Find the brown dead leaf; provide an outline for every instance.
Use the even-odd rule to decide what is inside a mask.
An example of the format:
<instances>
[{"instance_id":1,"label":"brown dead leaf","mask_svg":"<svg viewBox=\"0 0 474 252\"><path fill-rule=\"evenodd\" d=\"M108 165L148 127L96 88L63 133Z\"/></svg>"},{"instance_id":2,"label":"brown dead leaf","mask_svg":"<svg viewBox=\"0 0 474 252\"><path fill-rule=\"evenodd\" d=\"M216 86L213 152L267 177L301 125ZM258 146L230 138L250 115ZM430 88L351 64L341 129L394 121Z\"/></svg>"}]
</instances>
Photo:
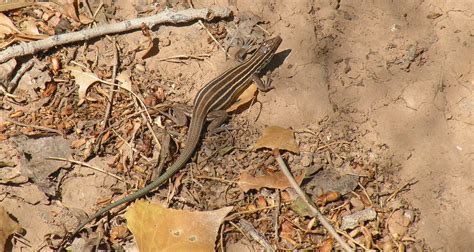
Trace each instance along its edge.
<instances>
[{"instance_id":1,"label":"brown dead leaf","mask_svg":"<svg viewBox=\"0 0 474 252\"><path fill-rule=\"evenodd\" d=\"M251 85L238 97L237 101L226 110L228 112L233 112L237 110L237 109L253 100L255 96L257 89L256 85Z\"/></svg>"},{"instance_id":2,"label":"brown dead leaf","mask_svg":"<svg viewBox=\"0 0 474 252\"><path fill-rule=\"evenodd\" d=\"M21 229L20 225L11 219L7 212L5 211L3 207L0 207L0 251L3 251L4 247L9 236L16 232L19 232Z\"/></svg>"},{"instance_id":3,"label":"brown dead leaf","mask_svg":"<svg viewBox=\"0 0 474 252\"><path fill-rule=\"evenodd\" d=\"M322 244L320 248L319 247L319 252L331 252L334 246L334 240L331 238L327 238L329 239L325 239Z\"/></svg>"},{"instance_id":4,"label":"brown dead leaf","mask_svg":"<svg viewBox=\"0 0 474 252\"><path fill-rule=\"evenodd\" d=\"M78 4L77 0L65 0L63 2L61 10L63 14L73 19L74 21L79 22L80 22L80 20L77 13L78 13Z\"/></svg>"},{"instance_id":5,"label":"brown dead leaf","mask_svg":"<svg viewBox=\"0 0 474 252\"><path fill-rule=\"evenodd\" d=\"M23 33L30 35L41 35L37 27L35 19L31 17L29 17L20 23L20 27Z\"/></svg>"},{"instance_id":6,"label":"brown dead leaf","mask_svg":"<svg viewBox=\"0 0 474 252\"><path fill-rule=\"evenodd\" d=\"M125 215L128 225L135 238L140 251L213 251L215 246L216 236L225 216L232 210L232 206L212 211L200 212L193 212L182 210L167 209L159 205L155 205L145 201L139 200L128 209Z\"/></svg>"},{"instance_id":7,"label":"brown dead leaf","mask_svg":"<svg viewBox=\"0 0 474 252\"><path fill-rule=\"evenodd\" d=\"M270 126L265 129L263 133L261 138L254 144L254 149L264 148L277 149L286 150L295 153L299 153L299 149L298 145L295 140L293 131L289 129L282 128L277 126Z\"/></svg>"},{"instance_id":8,"label":"brown dead leaf","mask_svg":"<svg viewBox=\"0 0 474 252\"><path fill-rule=\"evenodd\" d=\"M341 197L341 193L339 192L328 192L322 195L317 198L317 204L321 206L323 206L327 204L328 203L336 201L340 199Z\"/></svg>"},{"instance_id":9,"label":"brown dead leaf","mask_svg":"<svg viewBox=\"0 0 474 252\"><path fill-rule=\"evenodd\" d=\"M51 82L46 84L46 89L44 89L41 93L41 97L49 97L55 93L57 89L57 84L53 82Z\"/></svg>"},{"instance_id":10,"label":"brown dead leaf","mask_svg":"<svg viewBox=\"0 0 474 252\"><path fill-rule=\"evenodd\" d=\"M73 140L70 146L73 149L78 149L85 144L86 144L87 140L84 138L79 139Z\"/></svg>"},{"instance_id":11,"label":"brown dead leaf","mask_svg":"<svg viewBox=\"0 0 474 252\"><path fill-rule=\"evenodd\" d=\"M88 89L92 84L96 82L101 81L94 73L90 73L82 71L80 68L72 67L66 67L66 70L69 70L71 75L74 76L76 84L79 85L79 92L78 90L79 100L78 105L80 105L85 101L86 95Z\"/></svg>"},{"instance_id":12,"label":"brown dead leaf","mask_svg":"<svg viewBox=\"0 0 474 252\"><path fill-rule=\"evenodd\" d=\"M20 32L13 23L7 16L2 13L0 13L0 38L2 38L6 35L11 34L20 33Z\"/></svg>"},{"instance_id":13,"label":"brown dead leaf","mask_svg":"<svg viewBox=\"0 0 474 252\"><path fill-rule=\"evenodd\" d=\"M110 234L110 238L113 243L117 243L118 241L123 239L127 237L129 234L127 227L124 225L119 225L121 226L116 226L112 228Z\"/></svg>"},{"instance_id":14,"label":"brown dead leaf","mask_svg":"<svg viewBox=\"0 0 474 252\"><path fill-rule=\"evenodd\" d=\"M239 179L237 183L243 192L247 192L251 189L259 189L263 187L279 189L285 189L291 187L286 176L280 171L274 173L262 176L256 177L252 176L249 174L244 172L240 174ZM301 175L295 178L299 185L303 179L305 174L303 172Z\"/></svg>"},{"instance_id":15,"label":"brown dead leaf","mask_svg":"<svg viewBox=\"0 0 474 252\"><path fill-rule=\"evenodd\" d=\"M17 110L9 114L9 118L16 118L21 117L25 114L23 110Z\"/></svg>"},{"instance_id":16,"label":"brown dead leaf","mask_svg":"<svg viewBox=\"0 0 474 252\"><path fill-rule=\"evenodd\" d=\"M34 2L32 1L28 1L24 0L22 1L1 1L0 6L0 12L4 12L17 9L23 8L34 4Z\"/></svg>"}]
</instances>

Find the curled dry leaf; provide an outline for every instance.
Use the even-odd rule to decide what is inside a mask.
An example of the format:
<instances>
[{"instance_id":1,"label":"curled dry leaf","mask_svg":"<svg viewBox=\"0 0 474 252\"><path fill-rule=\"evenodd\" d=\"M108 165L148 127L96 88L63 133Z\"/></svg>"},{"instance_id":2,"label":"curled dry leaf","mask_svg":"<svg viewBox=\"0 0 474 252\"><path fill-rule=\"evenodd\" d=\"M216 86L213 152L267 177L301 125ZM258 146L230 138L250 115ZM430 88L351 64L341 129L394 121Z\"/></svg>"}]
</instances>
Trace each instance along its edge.
<instances>
[{"instance_id":1,"label":"curled dry leaf","mask_svg":"<svg viewBox=\"0 0 474 252\"><path fill-rule=\"evenodd\" d=\"M4 209L3 207L0 207L0 251L3 251L6 242L9 236L16 232L19 232L21 229L20 225L11 219L8 214Z\"/></svg>"},{"instance_id":2,"label":"curled dry leaf","mask_svg":"<svg viewBox=\"0 0 474 252\"><path fill-rule=\"evenodd\" d=\"M252 176L249 174L244 172L240 174L238 184L242 191L246 192L251 189L259 189L263 187L279 189L285 189L291 187L291 186L286 177L282 172L279 171L274 173L262 176L256 177ZM299 185L303 179L305 174L304 173L295 178Z\"/></svg>"},{"instance_id":3,"label":"curled dry leaf","mask_svg":"<svg viewBox=\"0 0 474 252\"><path fill-rule=\"evenodd\" d=\"M232 209L232 206L212 211L200 212L194 212L183 210L168 209L162 206L151 204L143 200L139 200L128 209L125 215L128 227L135 237L139 251L213 251L215 246L216 239L219 228L225 217Z\"/></svg>"},{"instance_id":4,"label":"curled dry leaf","mask_svg":"<svg viewBox=\"0 0 474 252\"><path fill-rule=\"evenodd\" d=\"M31 17L29 17L20 23L20 27L25 34L30 35L41 35L37 27L35 19Z\"/></svg>"},{"instance_id":5,"label":"curled dry leaf","mask_svg":"<svg viewBox=\"0 0 474 252\"><path fill-rule=\"evenodd\" d=\"M238 98L234 104L229 107L226 111L229 112L233 112L240 108L242 106L248 103L254 99L257 88L255 85L250 85Z\"/></svg>"},{"instance_id":6,"label":"curled dry leaf","mask_svg":"<svg viewBox=\"0 0 474 252\"><path fill-rule=\"evenodd\" d=\"M116 226L112 228L110 234L110 238L113 243L117 243L120 240L126 238L129 233L127 227L124 225L119 225L121 226Z\"/></svg>"},{"instance_id":7,"label":"curled dry leaf","mask_svg":"<svg viewBox=\"0 0 474 252\"><path fill-rule=\"evenodd\" d=\"M79 94L79 100L78 105L81 105L85 100L87 91L90 86L91 85L96 82L101 81L94 73L90 73L82 71L80 68L74 67L66 67L65 69L70 71L71 75L74 76L76 84L79 85L78 96Z\"/></svg>"},{"instance_id":8,"label":"curled dry leaf","mask_svg":"<svg viewBox=\"0 0 474 252\"><path fill-rule=\"evenodd\" d=\"M341 193L339 192L328 192L318 197L317 202L318 205L323 206L327 204L328 203L336 201L340 199L341 197Z\"/></svg>"},{"instance_id":9,"label":"curled dry leaf","mask_svg":"<svg viewBox=\"0 0 474 252\"><path fill-rule=\"evenodd\" d=\"M293 131L289 129L282 128L277 126L270 126L265 129L262 136L254 145L254 149L265 148L286 150L295 153L299 153L299 149L298 145L295 140Z\"/></svg>"},{"instance_id":10,"label":"curled dry leaf","mask_svg":"<svg viewBox=\"0 0 474 252\"><path fill-rule=\"evenodd\" d=\"M80 20L77 13L78 13L78 4L77 0L67 0L62 3L62 8L60 9L63 13L65 15L73 19L74 21L79 22L80 22Z\"/></svg>"},{"instance_id":11,"label":"curled dry leaf","mask_svg":"<svg viewBox=\"0 0 474 252\"><path fill-rule=\"evenodd\" d=\"M11 34L20 33L20 32L13 23L7 16L2 13L0 13L0 38L4 38L5 36L6 35Z\"/></svg>"}]
</instances>

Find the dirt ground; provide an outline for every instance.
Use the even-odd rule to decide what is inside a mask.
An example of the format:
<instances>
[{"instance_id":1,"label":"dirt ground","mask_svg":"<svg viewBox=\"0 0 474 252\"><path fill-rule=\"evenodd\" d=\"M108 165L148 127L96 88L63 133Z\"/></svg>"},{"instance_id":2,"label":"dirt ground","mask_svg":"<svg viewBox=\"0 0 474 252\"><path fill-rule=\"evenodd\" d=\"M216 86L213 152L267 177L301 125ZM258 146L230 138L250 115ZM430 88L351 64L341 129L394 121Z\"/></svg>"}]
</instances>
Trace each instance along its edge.
<instances>
[{"instance_id":1,"label":"dirt ground","mask_svg":"<svg viewBox=\"0 0 474 252\"><path fill-rule=\"evenodd\" d=\"M194 0L194 7L232 6L237 20L219 22L226 28L228 39L237 31L243 39L249 35L258 39L279 35L283 38L276 60L282 62L272 72L273 91L258 95L258 103L232 119L230 126L237 150L233 157L206 158L227 141L227 135L223 133L204 140L198 155L206 160L195 165L225 178L237 178L240 169L250 170L261 165L256 161L267 156L258 153L248 158L242 150L255 141L264 127L275 125L303 132L308 129L319 133L318 137L296 136L302 148L301 156L289 160L290 165L302 161L310 154L315 167L319 159L325 172L341 156L352 155L373 165L375 174L367 185L381 191L397 191L396 199L417 216L410 225L409 238L399 241L422 244L423 250L440 251L470 251L474 246L474 171L474 140L472 111L474 103L472 67L473 10L471 1L391 1L297 0L293 1L209 0ZM225 60L223 52L210 41L207 32L197 23L177 26L163 26L150 32L159 39L159 52L143 60L130 53L142 43L141 30L117 36L125 66L130 68L134 81L139 82L141 95L166 93L166 100L190 104L198 89L234 62ZM108 204L114 191L126 191L125 187L109 176L84 168L74 167L73 175L56 167L67 164L37 159L35 165L48 168L43 171L34 170L23 176L39 178L33 182L13 187L0 184L0 204L28 230L26 237L32 247L48 251L44 236L58 220L50 214L68 216L65 208L78 209L89 214L98 209L97 204ZM2 159L21 163L20 152L36 153L39 157L53 152L55 156L68 157L73 153L86 158L83 146L79 155L70 148L76 137L33 144L17 134L1 142ZM101 111L105 105L88 99L83 106L76 106L78 98L71 95L74 111L66 116L76 123L69 135L88 140L97 138L98 132L86 130L104 116ZM231 204L219 201L219 194L230 193L245 202L249 197L219 186L203 183L199 193L202 199L192 203L177 201L169 204L175 207L188 207L192 204L196 210L207 210ZM96 50L104 50L96 65L112 67L113 54L108 48L110 41L100 38L91 42L83 57L94 60ZM118 16L131 19L137 16L136 7L147 1L119 1L114 2ZM148 157L159 156L149 146L153 138L134 127L140 124L135 121L122 134L133 132L142 137L135 148L149 149ZM321 145L332 140L353 142L348 150L337 146L329 152L314 151ZM118 157L110 154L91 159L88 163L110 168ZM206 55L205 60L184 59L177 62L162 60L178 54ZM149 176L138 176L118 169L111 172L125 174L140 187ZM21 106L2 102L1 117L6 118ZM53 50L48 53L62 56L73 50L77 50L82 44ZM32 90L27 86L31 81L25 73L16 92ZM22 108L27 111L46 105L37 101ZM259 20L259 29L245 27L249 20ZM118 111L127 110L126 100L118 98ZM184 140L180 128L169 134L175 139ZM187 5L181 1L167 1L182 8ZM135 172L147 166L142 163L133 168ZM168 192L159 191L157 197L166 198ZM227 169L218 168L223 161L229 165ZM103 153L115 153L109 145ZM72 60L81 60L77 54ZM121 117L119 112L111 117Z\"/></svg>"}]
</instances>

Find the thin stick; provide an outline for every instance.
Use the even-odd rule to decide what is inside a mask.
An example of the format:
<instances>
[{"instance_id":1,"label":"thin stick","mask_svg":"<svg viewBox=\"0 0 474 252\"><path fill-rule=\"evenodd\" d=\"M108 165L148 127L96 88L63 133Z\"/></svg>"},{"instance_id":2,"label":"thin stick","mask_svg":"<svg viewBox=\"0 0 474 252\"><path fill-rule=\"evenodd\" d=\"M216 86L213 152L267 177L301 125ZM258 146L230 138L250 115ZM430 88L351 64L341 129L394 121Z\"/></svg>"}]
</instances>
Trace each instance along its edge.
<instances>
[{"instance_id":1,"label":"thin stick","mask_svg":"<svg viewBox=\"0 0 474 252\"><path fill-rule=\"evenodd\" d=\"M280 169L284 174L287 178L293 188L301 198L307 206L314 216L316 216L321 223L326 229L338 242L345 251L350 252L354 250L338 235L336 231L318 209L309 202L306 195L300 187L288 169L285 163L280 154L279 149L273 149L273 153L279 165Z\"/></svg>"},{"instance_id":2,"label":"thin stick","mask_svg":"<svg viewBox=\"0 0 474 252\"><path fill-rule=\"evenodd\" d=\"M211 57L210 56L209 54L200 54L198 55L177 55L169 57L158 59L155 61L168 61L175 62L170 60L181 59L190 59L203 60L207 57Z\"/></svg>"},{"instance_id":3,"label":"thin stick","mask_svg":"<svg viewBox=\"0 0 474 252\"><path fill-rule=\"evenodd\" d=\"M112 109L114 97L116 87L114 86L110 86L110 91L109 89L107 108L106 107L103 123L104 129L107 127L109 118L112 111ZM118 50L115 37L113 37L112 46L113 44L114 54L114 58L112 74L112 81L111 81L115 86L116 82L116 79L118 66L119 62L118 55Z\"/></svg>"},{"instance_id":4,"label":"thin stick","mask_svg":"<svg viewBox=\"0 0 474 252\"><path fill-rule=\"evenodd\" d=\"M45 39L40 40L27 43L22 43L8 48L1 52L0 53L0 63L2 63L16 57L32 54L57 46L67 44L74 42L83 41L108 34L113 34L133 30L140 29L143 23L144 24L149 27L164 23L175 24L189 22L198 19L211 20L218 17L223 18L231 15L231 11L227 8L208 8L204 9L188 9L180 11L171 11L170 9L166 9L162 12L152 16L129 20L114 24L109 24L89 29L81 30L81 31L51 36Z\"/></svg>"},{"instance_id":5,"label":"thin stick","mask_svg":"<svg viewBox=\"0 0 474 252\"><path fill-rule=\"evenodd\" d=\"M7 88L8 88L8 91L11 92L16 88L21 77L36 63L38 63L36 59L36 58L34 59L29 61L22 65L18 71L17 71L15 76L10 82Z\"/></svg>"},{"instance_id":6,"label":"thin stick","mask_svg":"<svg viewBox=\"0 0 474 252\"><path fill-rule=\"evenodd\" d=\"M223 183L235 184L238 183L238 182L225 179L215 177L205 176L195 176L196 179L204 179L217 181Z\"/></svg>"},{"instance_id":7,"label":"thin stick","mask_svg":"<svg viewBox=\"0 0 474 252\"><path fill-rule=\"evenodd\" d=\"M7 121L17 125L24 127L29 127L40 130L50 132L55 133L59 135L64 136L63 132L62 132L59 130L54 129L42 126L35 125L31 124L27 124L19 122L14 120L8 119L5 120Z\"/></svg>"},{"instance_id":8,"label":"thin stick","mask_svg":"<svg viewBox=\"0 0 474 252\"><path fill-rule=\"evenodd\" d=\"M412 178L407 181L409 182L407 182L401 186L390 195L387 199L386 201L385 199L384 205L385 205L393 198L403 189L407 186L412 184L416 183L415 178Z\"/></svg>"},{"instance_id":9,"label":"thin stick","mask_svg":"<svg viewBox=\"0 0 474 252\"><path fill-rule=\"evenodd\" d=\"M14 98L12 99L19 97L10 93L1 85L0 86L0 94L2 94L10 98Z\"/></svg>"},{"instance_id":10,"label":"thin stick","mask_svg":"<svg viewBox=\"0 0 474 252\"><path fill-rule=\"evenodd\" d=\"M124 180L126 179L124 179L114 174L108 172L102 169L88 164L80 161L69 159L62 158L58 157L46 157L45 159L60 161L64 161L80 165L85 167L90 168L99 172L101 172L108 175L113 177L120 181L124 182L128 184L130 184Z\"/></svg>"},{"instance_id":11,"label":"thin stick","mask_svg":"<svg viewBox=\"0 0 474 252\"><path fill-rule=\"evenodd\" d=\"M256 241L262 246L265 248L265 251L275 251L275 250L265 238L261 235L259 233L253 226L252 224L247 221L243 219L242 218L239 222L241 229L248 234Z\"/></svg>"}]
</instances>

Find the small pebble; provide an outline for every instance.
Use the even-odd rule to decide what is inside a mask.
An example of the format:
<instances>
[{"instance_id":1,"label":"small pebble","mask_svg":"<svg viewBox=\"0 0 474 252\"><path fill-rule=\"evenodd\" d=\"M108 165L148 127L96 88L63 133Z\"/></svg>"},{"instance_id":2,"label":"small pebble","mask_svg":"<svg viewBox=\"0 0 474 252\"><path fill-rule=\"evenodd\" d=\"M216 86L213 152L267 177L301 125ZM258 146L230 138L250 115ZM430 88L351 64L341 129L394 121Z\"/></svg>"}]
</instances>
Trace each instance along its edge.
<instances>
[{"instance_id":1,"label":"small pebble","mask_svg":"<svg viewBox=\"0 0 474 252\"><path fill-rule=\"evenodd\" d=\"M362 222L375 219L377 215L375 210L371 208L368 208L361 211L359 211L347 216L342 217L342 222L341 229L345 230L352 229L358 226L360 221L361 222Z\"/></svg>"},{"instance_id":2,"label":"small pebble","mask_svg":"<svg viewBox=\"0 0 474 252\"><path fill-rule=\"evenodd\" d=\"M144 73L145 71L145 66L144 66L141 64L136 64L135 66L135 70L137 70L139 72Z\"/></svg>"},{"instance_id":3,"label":"small pebble","mask_svg":"<svg viewBox=\"0 0 474 252\"><path fill-rule=\"evenodd\" d=\"M313 156L312 153L306 153L302 155L302 157L301 162L302 166L306 167L310 166L313 160Z\"/></svg>"}]
</instances>

